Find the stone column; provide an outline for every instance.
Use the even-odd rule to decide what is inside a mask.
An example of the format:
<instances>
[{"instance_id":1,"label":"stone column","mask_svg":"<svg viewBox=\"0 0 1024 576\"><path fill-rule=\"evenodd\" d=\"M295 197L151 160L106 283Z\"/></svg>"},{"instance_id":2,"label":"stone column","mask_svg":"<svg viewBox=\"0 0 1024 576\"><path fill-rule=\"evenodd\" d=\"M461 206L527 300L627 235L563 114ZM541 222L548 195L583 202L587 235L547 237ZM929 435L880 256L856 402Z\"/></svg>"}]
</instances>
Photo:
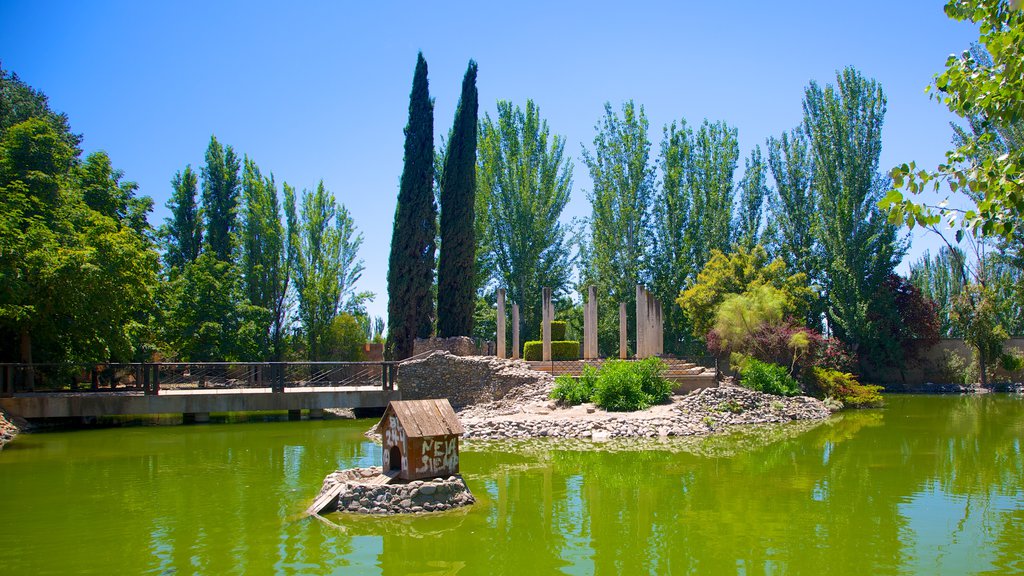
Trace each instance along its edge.
<instances>
[{"instance_id":1,"label":"stone column","mask_svg":"<svg viewBox=\"0 0 1024 576\"><path fill-rule=\"evenodd\" d=\"M505 319L505 289L499 288L497 291L496 342L497 349L496 354L497 358L506 358L506 345L505 338L506 334Z\"/></svg>"},{"instance_id":2,"label":"stone column","mask_svg":"<svg viewBox=\"0 0 1024 576\"><path fill-rule=\"evenodd\" d=\"M520 331L519 308L518 303L512 303L512 336L513 340L512 343L513 347L512 354L513 359L520 359Z\"/></svg>"},{"instance_id":3,"label":"stone column","mask_svg":"<svg viewBox=\"0 0 1024 576\"><path fill-rule=\"evenodd\" d=\"M626 359L628 354L627 325L626 303L620 303L619 312L619 359Z\"/></svg>"},{"instance_id":4,"label":"stone column","mask_svg":"<svg viewBox=\"0 0 1024 576\"><path fill-rule=\"evenodd\" d=\"M656 299L655 302L656 328L656 348L655 353L658 355L664 355L664 322L662 305L661 301Z\"/></svg>"},{"instance_id":5,"label":"stone column","mask_svg":"<svg viewBox=\"0 0 1024 576\"><path fill-rule=\"evenodd\" d=\"M542 360L547 362L551 361L551 337L552 305L551 301L552 297L552 290L545 286L542 290Z\"/></svg>"},{"instance_id":6,"label":"stone column","mask_svg":"<svg viewBox=\"0 0 1024 576\"><path fill-rule=\"evenodd\" d=\"M636 301L635 305L636 313L636 358L639 359L645 358L647 354L647 335L648 323L646 294L643 286L638 284L636 287Z\"/></svg>"},{"instance_id":7,"label":"stone column","mask_svg":"<svg viewBox=\"0 0 1024 576\"><path fill-rule=\"evenodd\" d=\"M598 348L597 328L598 323L596 286L588 286L588 292L584 315L584 359L598 359Z\"/></svg>"}]
</instances>

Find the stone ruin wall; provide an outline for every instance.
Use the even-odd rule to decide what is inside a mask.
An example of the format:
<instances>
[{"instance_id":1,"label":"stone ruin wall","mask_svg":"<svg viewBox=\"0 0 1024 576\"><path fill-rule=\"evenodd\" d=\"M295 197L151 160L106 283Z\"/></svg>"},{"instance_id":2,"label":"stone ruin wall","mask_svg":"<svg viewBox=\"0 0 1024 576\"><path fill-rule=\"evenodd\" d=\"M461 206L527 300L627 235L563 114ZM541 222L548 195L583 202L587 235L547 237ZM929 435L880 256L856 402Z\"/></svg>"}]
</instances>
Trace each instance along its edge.
<instances>
[{"instance_id":1,"label":"stone ruin wall","mask_svg":"<svg viewBox=\"0 0 1024 576\"><path fill-rule=\"evenodd\" d=\"M473 339L465 336L455 336L457 337L445 338L436 337L424 339L415 339L413 354L415 356L435 351L444 351L457 356L471 356L488 355L492 353L490 342L485 342L479 347Z\"/></svg>"},{"instance_id":2,"label":"stone ruin wall","mask_svg":"<svg viewBox=\"0 0 1024 576\"><path fill-rule=\"evenodd\" d=\"M435 352L426 357L406 362L400 365L397 376L397 384L404 400L439 398L447 398L456 410L474 404L499 400L514 388L533 385L551 379L551 375L532 370L527 363L519 360L501 359L491 356L458 356L445 352Z\"/></svg>"}]
</instances>

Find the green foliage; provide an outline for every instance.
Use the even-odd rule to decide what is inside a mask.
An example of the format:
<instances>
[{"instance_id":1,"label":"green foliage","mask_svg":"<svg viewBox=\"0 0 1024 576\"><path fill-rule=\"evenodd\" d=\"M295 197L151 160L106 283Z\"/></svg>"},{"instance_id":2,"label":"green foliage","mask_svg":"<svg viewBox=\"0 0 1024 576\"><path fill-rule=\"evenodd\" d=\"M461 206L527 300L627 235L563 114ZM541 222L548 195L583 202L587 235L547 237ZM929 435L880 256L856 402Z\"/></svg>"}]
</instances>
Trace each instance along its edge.
<instances>
[{"instance_id":1,"label":"green foliage","mask_svg":"<svg viewBox=\"0 0 1024 576\"><path fill-rule=\"evenodd\" d=\"M113 168L105 154L94 154L78 165L77 137L63 132L62 117L45 110L45 98L18 85L12 89L43 107L42 114L11 125L0 125L0 302L0 357L27 362L89 362L113 359L133 360L137 351L148 348L143 322L152 306L158 259L144 223L149 200L135 197L135 184L121 181L121 173ZM11 79L0 73L0 116L3 123L19 111L4 110L12 93Z\"/></svg>"},{"instance_id":2,"label":"green foliage","mask_svg":"<svg viewBox=\"0 0 1024 576\"><path fill-rule=\"evenodd\" d=\"M790 376L787 368L776 364L768 363L751 358L746 358L740 370L741 382L743 386L753 390L770 394L784 396L793 396L801 393L798 382Z\"/></svg>"},{"instance_id":3,"label":"green foliage","mask_svg":"<svg viewBox=\"0 0 1024 576\"><path fill-rule=\"evenodd\" d=\"M978 363L957 353L946 351L940 364L943 374L950 383L966 386L972 386L980 381Z\"/></svg>"},{"instance_id":4,"label":"green foliage","mask_svg":"<svg viewBox=\"0 0 1024 576\"><path fill-rule=\"evenodd\" d=\"M429 95L426 61L419 52L410 97L408 122L405 129L404 162L394 220L387 279L388 291L388 333L385 352L388 359L403 359L412 355L414 341L417 336L429 336L433 313L432 289L434 277L437 218L433 192L434 175L433 122L433 103Z\"/></svg>"},{"instance_id":5,"label":"green foliage","mask_svg":"<svg viewBox=\"0 0 1024 576\"><path fill-rule=\"evenodd\" d=\"M897 227L887 222L876 205L888 184L878 171L882 127L886 109L886 100L880 85L852 68L847 68L837 73L836 84L823 87L812 81L806 90L803 103L804 121L814 165L813 178L819 221L817 242L820 247L824 266L824 287L827 298L829 327L857 353L860 346L877 337L878 331L872 323L872 298L876 290L892 273L905 251L905 243L897 241Z\"/></svg>"},{"instance_id":6,"label":"green foliage","mask_svg":"<svg viewBox=\"0 0 1024 576\"><path fill-rule=\"evenodd\" d=\"M654 256L649 263L653 291L662 302L668 303L678 297L680 289L692 281L711 256L712 249L729 250L731 223L733 211L733 180L739 154L737 130L722 122L711 123L706 119L695 133L684 121L674 122L664 128L659 162L662 172L662 187L653 206L653 222ZM671 306L665 306L665 344L668 351L683 352L675 344L690 340L692 326L681 309Z\"/></svg>"},{"instance_id":7,"label":"green foliage","mask_svg":"<svg viewBox=\"0 0 1024 576\"><path fill-rule=\"evenodd\" d=\"M462 91L447 146L440 186L440 252L438 262L438 333L440 337L468 336L472 334L475 293L475 222L477 128L478 98L476 84L477 64L471 60L463 80Z\"/></svg>"},{"instance_id":8,"label":"green foliage","mask_svg":"<svg viewBox=\"0 0 1024 576\"><path fill-rule=\"evenodd\" d=\"M777 258L770 261L764 247L756 246L751 250L740 247L728 255L716 250L693 284L679 295L677 302L693 323L694 336L703 339L713 327L718 309L727 296L739 294L756 289L760 286L771 286L782 298L781 312L783 316L801 317L805 314L813 294L806 282L806 276L800 273L789 275L784 262Z\"/></svg>"},{"instance_id":9,"label":"green foliage","mask_svg":"<svg viewBox=\"0 0 1024 576\"><path fill-rule=\"evenodd\" d=\"M786 306L786 294L770 285L757 285L740 294L728 294L717 308L714 329L719 339L719 347L723 350L731 350L749 352L748 344L757 331L767 324L778 324L782 322Z\"/></svg>"},{"instance_id":10,"label":"green foliage","mask_svg":"<svg viewBox=\"0 0 1024 576\"><path fill-rule=\"evenodd\" d=\"M733 238L734 243L749 249L761 243L762 219L764 207L768 194L768 188L766 183L767 169L759 146L755 146L750 155L745 161L745 168L744 175L739 185L739 202L736 221L734 225Z\"/></svg>"},{"instance_id":11,"label":"green foliage","mask_svg":"<svg viewBox=\"0 0 1024 576\"><path fill-rule=\"evenodd\" d=\"M482 224L482 237L478 237L478 260L484 257L498 285L506 288L508 301L519 303L522 324L525 328L524 339L539 337L532 330L541 323L541 287L551 287L556 295L568 289L573 264L566 226L558 221L569 199L572 185L572 160L564 156L565 138L551 134L546 121L541 119L539 108L529 99L524 110L506 101L497 102L497 118L487 115L480 121L477 175L477 222Z\"/></svg>"},{"instance_id":12,"label":"green foliage","mask_svg":"<svg viewBox=\"0 0 1024 576\"><path fill-rule=\"evenodd\" d=\"M635 314L635 285L645 279L650 251L650 212L654 193L655 173L649 162L651 144L647 134L649 124L642 107L628 101L622 105L621 115L616 114L609 103L605 103L604 116L596 127L597 133L593 141L593 150L583 149L583 158L593 182L593 188L588 194L592 209L589 225L589 239L580 247L583 262L582 285L596 284L604 302L625 302L631 319ZM617 326L618 310L613 306L603 306L598 308L602 319L598 324L607 336L601 341L612 341L611 325Z\"/></svg>"},{"instance_id":13,"label":"green foliage","mask_svg":"<svg viewBox=\"0 0 1024 576\"><path fill-rule=\"evenodd\" d=\"M569 360L577 360L579 357L579 341L551 341L552 361ZM524 351L523 356L524 360L534 361L538 361L542 360L543 354L543 341L527 341L524 345Z\"/></svg>"},{"instance_id":14,"label":"green foliage","mask_svg":"<svg viewBox=\"0 0 1024 576\"><path fill-rule=\"evenodd\" d=\"M551 333L551 340L556 341L565 340L566 331L567 327L567 323L564 321L553 320L550 327Z\"/></svg>"},{"instance_id":15,"label":"green foliage","mask_svg":"<svg viewBox=\"0 0 1024 576\"><path fill-rule=\"evenodd\" d=\"M231 261L232 251L234 247L234 235L237 231L238 224L239 178L240 162L231 146L223 147L217 140L215 136L211 136L205 157L206 163L202 170L203 182L202 201L205 220L206 244L216 257L223 262Z\"/></svg>"},{"instance_id":16,"label":"green foliage","mask_svg":"<svg viewBox=\"0 0 1024 576\"><path fill-rule=\"evenodd\" d=\"M859 383L854 375L840 371L816 367L811 370L814 386L827 398L835 398L842 402L845 407L858 408L878 407L884 403L881 394L882 386L866 385Z\"/></svg>"},{"instance_id":17,"label":"green foliage","mask_svg":"<svg viewBox=\"0 0 1024 576\"><path fill-rule=\"evenodd\" d=\"M165 220L165 224L161 227L160 234L164 249L164 262L169 269L181 270L186 264L193 262L197 259L202 248L202 219L197 201L197 176L189 164L183 171L177 172L172 180L172 194L167 204L171 216Z\"/></svg>"},{"instance_id":18,"label":"green foliage","mask_svg":"<svg viewBox=\"0 0 1024 576\"><path fill-rule=\"evenodd\" d=\"M81 152L79 148L82 136L71 132L67 115L50 110L47 95L24 83L17 74L3 69L0 64L0 137L15 125L33 118L48 124L66 149L77 157Z\"/></svg>"},{"instance_id":19,"label":"green foliage","mask_svg":"<svg viewBox=\"0 0 1024 576\"><path fill-rule=\"evenodd\" d=\"M902 164L892 170L893 188L879 204L888 210L890 221L903 223L912 228L917 225L934 229L942 221L957 229L957 240L966 232L981 237L1011 239L1020 227L1024 216L1024 202L1020 201L1024 188L1019 175L1024 171L1024 147L993 147L992 129L965 136L956 148L946 153L946 161L932 171L919 169L914 162ZM1005 0L949 0L945 6L946 15L955 20L977 24L982 51L968 51L948 57L945 70L935 78L936 97L959 117L979 119L989 127L999 128L1018 123L1024 116L1024 76L1020 72L1020 62L1024 61L1024 12ZM961 193L973 206L965 211L948 206L945 202L935 205L916 203L902 194L901 188L913 196L931 190L938 191L944 182L952 194Z\"/></svg>"},{"instance_id":20,"label":"green foliage","mask_svg":"<svg viewBox=\"0 0 1024 576\"><path fill-rule=\"evenodd\" d=\"M591 366L585 365L580 376L576 378L566 375L556 376L555 385L552 391L550 397L557 400L563 405L572 406L590 401L596 388L598 377L598 370Z\"/></svg>"},{"instance_id":21,"label":"green foliage","mask_svg":"<svg viewBox=\"0 0 1024 576\"><path fill-rule=\"evenodd\" d=\"M307 351L311 360L325 359L328 353L324 340L327 330L344 305L354 297L354 286L363 272L363 261L358 259L358 251L362 243L362 238L345 206L337 204L333 195L328 192L321 181L314 191L304 191L297 226L291 240L295 289L298 302L298 314L307 342ZM294 202L294 193L288 192L285 201Z\"/></svg>"},{"instance_id":22,"label":"green foliage","mask_svg":"<svg viewBox=\"0 0 1024 576\"><path fill-rule=\"evenodd\" d=\"M964 290L954 301L951 311L951 320L963 332L965 341L974 349L980 369L981 383L987 385L991 370L1003 351L1003 342L1010 337L999 321L992 291L984 285L970 284Z\"/></svg>"},{"instance_id":23,"label":"green foliage","mask_svg":"<svg viewBox=\"0 0 1024 576\"><path fill-rule=\"evenodd\" d=\"M604 363L598 375L592 399L597 406L608 411L632 411L645 409L654 404L662 402L671 395L671 384L661 376L665 368L665 363L655 357L638 361L629 361L611 360Z\"/></svg>"},{"instance_id":24,"label":"green foliage","mask_svg":"<svg viewBox=\"0 0 1024 576\"><path fill-rule=\"evenodd\" d=\"M1011 374L1015 374L1024 370L1024 357L1019 350L1011 350L1000 355L999 362L1000 367L1005 371Z\"/></svg>"},{"instance_id":25,"label":"green foliage","mask_svg":"<svg viewBox=\"0 0 1024 576\"><path fill-rule=\"evenodd\" d=\"M341 313L332 320L324 336L322 345L326 353L323 359L333 361L359 361L362 357L362 349L367 340L357 318L347 313Z\"/></svg>"}]
</instances>

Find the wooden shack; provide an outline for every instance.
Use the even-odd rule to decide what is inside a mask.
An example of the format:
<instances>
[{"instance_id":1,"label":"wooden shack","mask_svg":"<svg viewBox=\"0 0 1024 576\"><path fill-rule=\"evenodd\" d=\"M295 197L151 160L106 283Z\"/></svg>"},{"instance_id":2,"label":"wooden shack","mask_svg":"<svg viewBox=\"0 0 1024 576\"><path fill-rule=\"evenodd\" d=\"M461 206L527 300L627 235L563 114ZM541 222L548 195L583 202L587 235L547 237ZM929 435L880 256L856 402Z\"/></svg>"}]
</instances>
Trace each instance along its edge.
<instances>
[{"instance_id":1,"label":"wooden shack","mask_svg":"<svg viewBox=\"0 0 1024 576\"><path fill-rule=\"evenodd\" d=\"M380 433L383 452L383 472L388 475L395 475L402 480L412 480L453 475L459 473L459 460L458 441L464 430L447 399L393 401L389 403L376 429Z\"/></svg>"}]
</instances>

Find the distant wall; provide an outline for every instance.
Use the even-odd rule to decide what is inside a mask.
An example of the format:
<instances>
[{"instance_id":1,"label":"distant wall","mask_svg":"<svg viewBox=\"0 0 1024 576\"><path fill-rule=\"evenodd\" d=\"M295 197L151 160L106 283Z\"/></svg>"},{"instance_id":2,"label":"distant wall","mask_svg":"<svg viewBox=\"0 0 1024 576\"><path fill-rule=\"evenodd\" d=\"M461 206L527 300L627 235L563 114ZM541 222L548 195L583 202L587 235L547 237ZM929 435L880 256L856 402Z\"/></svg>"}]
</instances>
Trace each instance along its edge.
<instances>
[{"instance_id":1,"label":"distant wall","mask_svg":"<svg viewBox=\"0 0 1024 576\"><path fill-rule=\"evenodd\" d=\"M471 338L464 336L458 336L449 338L441 338L415 339L413 356L435 351L444 351L457 356L481 356L494 354L494 345L490 342L476 342Z\"/></svg>"},{"instance_id":2,"label":"distant wall","mask_svg":"<svg viewBox=\"0 0 1024 576\"><path fill-rule=\"evenodd\" d=\"M969 363L973 358L973 350L961 339L941 339L933 347L921 352L917 360L909 363L903 370L891 370L883 374L878 383L884 384L888 387L898 389L902 387L908 390L913 390L927 383L942 384L951 384L951 378L946 369L946 358L954 353L965 359ZM1004 342L1004 350L1008 351L1012 349L1024 353L1024 338L1014 338ZM1021 377L1021 374L1008 374L999 367L996 371L996 380L1008 380Z\"/></svg>"}]
</instances>

